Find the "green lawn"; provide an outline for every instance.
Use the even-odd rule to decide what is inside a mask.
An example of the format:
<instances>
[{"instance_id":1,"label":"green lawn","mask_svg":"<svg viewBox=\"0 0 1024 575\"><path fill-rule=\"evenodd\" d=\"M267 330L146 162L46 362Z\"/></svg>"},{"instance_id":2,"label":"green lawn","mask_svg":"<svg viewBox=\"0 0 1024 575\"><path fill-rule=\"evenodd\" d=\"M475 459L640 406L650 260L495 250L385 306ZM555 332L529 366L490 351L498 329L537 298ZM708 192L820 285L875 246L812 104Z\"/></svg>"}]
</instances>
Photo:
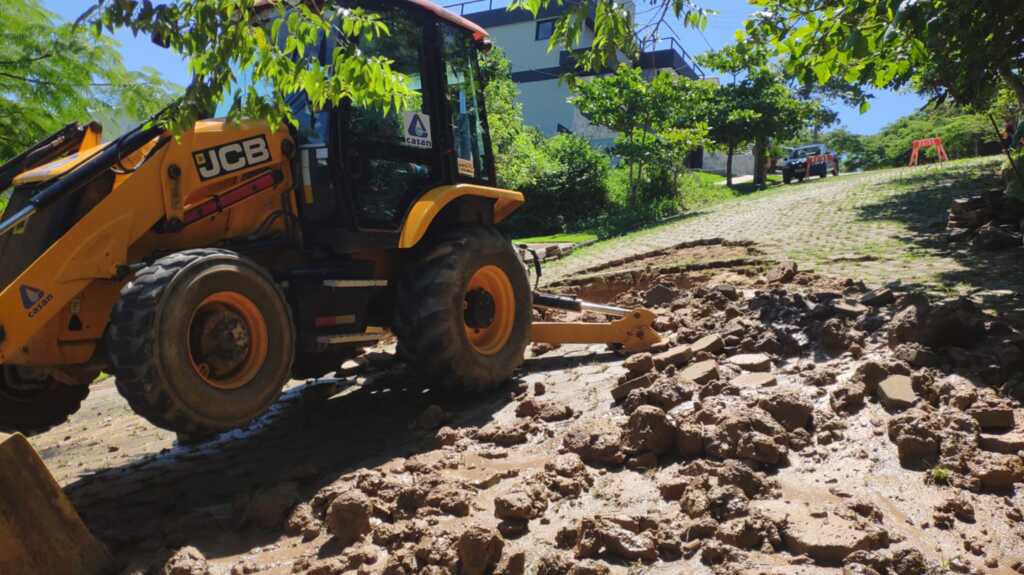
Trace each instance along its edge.
<instances>
[{"instance_id":1,"label":"green lawn","mask_svg":"<svg viewBox=\"0 0 1024 575\"><path fill-rule=\"evenodd\" d=\"M542 236L538 236L523 238L516 238L514 241L518 243L531 243L535 244L550 243L581 243L598 239L597 234L583 232L577 233L564 233Z\"/></svg>"}]
</instances>

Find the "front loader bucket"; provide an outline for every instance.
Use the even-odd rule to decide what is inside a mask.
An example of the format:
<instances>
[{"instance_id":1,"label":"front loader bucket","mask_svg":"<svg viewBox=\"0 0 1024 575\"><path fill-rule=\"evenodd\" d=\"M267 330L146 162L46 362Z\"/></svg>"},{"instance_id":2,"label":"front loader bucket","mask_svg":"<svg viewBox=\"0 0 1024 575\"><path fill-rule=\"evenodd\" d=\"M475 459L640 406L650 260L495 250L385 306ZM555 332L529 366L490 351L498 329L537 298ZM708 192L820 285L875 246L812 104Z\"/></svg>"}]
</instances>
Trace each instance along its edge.
<instances>
[{"instance_id":1,"label":"front loader bucket","mask_svg":"<svg viewBox=\"0 0 1024 575\"><path fill-rule=\"evenodd\" d=\"M0 573L7 575L90 575L106 573L112 568L112 559L105 546L92 536L67 498L38 455L23 436L0 434Z\"/></svg>"}]
</instances>

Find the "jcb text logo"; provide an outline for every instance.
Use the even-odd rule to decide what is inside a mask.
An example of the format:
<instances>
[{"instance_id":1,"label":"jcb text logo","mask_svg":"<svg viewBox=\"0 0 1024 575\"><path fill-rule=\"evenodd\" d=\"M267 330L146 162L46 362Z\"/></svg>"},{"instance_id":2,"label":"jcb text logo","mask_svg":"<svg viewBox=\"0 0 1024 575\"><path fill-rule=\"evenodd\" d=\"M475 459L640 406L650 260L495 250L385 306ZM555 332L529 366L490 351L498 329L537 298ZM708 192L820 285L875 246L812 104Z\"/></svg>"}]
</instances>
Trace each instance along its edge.
<instances>
[{"instance_id":1,"label":"jcb text logo","mask_svg":"<svg viewBox=\"0 0 1024 575\"><path fill-rule=\"evenodd\" d=\"M201 180L206 180L254 166L270 161L271 157L265 137L259 136L252 138L234 142L194 153L194 160Z\"/></svg>"}]
</instances>

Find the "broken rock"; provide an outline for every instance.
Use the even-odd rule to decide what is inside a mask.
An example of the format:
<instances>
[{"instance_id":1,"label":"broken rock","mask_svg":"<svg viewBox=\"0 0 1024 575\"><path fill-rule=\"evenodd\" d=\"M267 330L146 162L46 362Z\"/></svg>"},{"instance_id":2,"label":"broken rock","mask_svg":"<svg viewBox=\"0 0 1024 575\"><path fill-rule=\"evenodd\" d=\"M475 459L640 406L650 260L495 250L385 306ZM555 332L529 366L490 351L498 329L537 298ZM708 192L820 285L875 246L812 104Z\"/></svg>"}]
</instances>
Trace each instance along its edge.
<instances>
[{"instance_id":1,"label":"broken rock","mask_svg":"<svg viewBox=\"0 0 1024 575\"><path fill-rule=\"evenodd\" d=\"M1014 428L1015 421L1013 409L1007 407L987 406L982 406L976 405L966 411L977 421L982 430L988 431L993 430L1003 430Z\"/></svg>"},{"instance_id":2,"label":"broken rock","mask_svg":"<svg viewBox=\"0 0 1024 575\"><path fill-rule=\"evenodd\" d=\"M632 355L623 362L623 367L627 368L628 377L632 378L637 377L654 369L655 363L650 353L645 352Z\"/></svg>"},{"instance_id":3,"label":"broken rock","mask_svg":"<svg viewBox=\"0 0 1024 575\"><path fill-rule=\"evenodd\" d=\"M695 354L702 352L713 354L720 352L724 347L724 341L721 335L717 334L709 334L699 339L690 346L692 353Z\"/></svg>"},{"instance_id":4,"label":"broken rock","mask_svg":"<svg viewBox=\"0 0 1024 575\"><path fill-rule=\"evenodd\" d=\"M648 387L656 380L651 374L646 374L639 377L628 380L618 385L611 390L611 396L615 402L620 402L624 400L632 390Z\"/></svg>"},{"instance_id":5,"label":"broken rock","mask_svg":"<svg viewBox=\"0 0 1024 575\"><path fill-rule=\"evenodd\" d=\"M547 508L547 500L542 491L533 486L529 488L521 488L504 495L498 497L494 499L495 509L494 514L498 519L527 521L541 516Z\"/></svg>"},{"instance_id":6,"label":"broken rock","mask_svg":"<svg viewBox=\"0 0 1024 575\"><path fill-rule=\"evenodd\" d=\"M780 264L768 272L766 276L767 281L771 283L779 283L788 282L795 278L798 270L797 264L794 262L785 262Z\"/></svg>"},{"instance_id":7,"label":"broken rock","mask_svg":"<svg viewBox=\"0 0 1024 575\"><path fill-rule=\"evenodd\" d=\"M209 575L210 569L207 561L205 557L199 550L191 546L180 548L168 561L164 567L163 575Z\"/></svg>"},{"instance_id":8,"label":"broken rock","mask_svg":"<svg viewBox=\"0 0 1024 575\"><path fill-rule=\"evenodd\" d=\"M771 368L771 361L770 357L764 354L757 353L755 354L740 354L729 357L728 361L744 370L755 372L768 372Z\"/></svg>"},{"instance_id":9,"label":"broken rock","mask_svg":"<svg viewBox=\"0 0 1024 575\"><path fill-rule=\"evenodd\" d=\"M885 548L891 543L887 532L865 522L849 520L830 510L824 513L806 506L782 501L758 502L758 507L772 522L786 526L781 531L785 549L794 555L806 555L820 565L829 566L840 566L851 553L860 550L871 550Z\"/></svg>"},{"instance_id":10,"label":"broken rock","mask_svg":"<svg viewBox=\"0 0 1024 575\"><path fill-rule=\"evenodd\" d=\"M777 385L777 377L770 373L760 373L754 372L752 373L745 373L738 376L731 381L731 385L741 388L746 387L756 388L759 387L769 387Z\"/></svg>"},{"instance_id":11,"label":"broken rock","mask_svg":"<svg viewBox=\"0 0 1024 575\"><path fill-rule=\"evenodd\" d=\"M811 403L801 398L794 393L778 393L760 399L757 405L766 411L788 431L809 427L813 410Z\"/></svg>"},{"instance_id":12,"label":"broken rock","mask_svg":"<svg viewBox=\"0 0 1024 575\"><path fill-rule=\"evenodd\" d=\"M903 375L894 375L886 378L879 383L877 393L879 399L885 408L891 412L898 411L902 411L911 407L918 401L917 395L914 391L911 378Z\"/></svg>"},{"instance_id":13,"label":"broken rock","mask_svg":"<svg viewBox=\"0 0 1024 575\"><path fill-rule=\"evenodd\" d=\"M483 575L488 572L499 562L504 545L504 540L496 533L483 527L475 526L466 530L460 537L457 544L457 553L459 560L459 575Z\"/></svg>"},{"instance_id":14,"label":"broken rock","mask_svg":"<svg viewBox=\"0 0 1024 575\"><path fill-rule=\"evenodd\" d=\"M676 296L677 292L676 287L660 283L647 290L644 296L644 302L647 307L656 307L663 306L671 302Z\"/></svg>"},{"instance_id":15,"label":"broken rock","mask_svg":"<svg viewBox=\"0 0 1024 575\"><path fill-rule=\"evenodd\" d=\"M1018 431L1002 434L981 434L979 440L979 447L984 450L1000 453L1009 454L1018 454L1024 451L1024 432Z\"/></svg>"},{"instance_id":16,"label":"broken rock","mask_svg":"<svg viewBox=\"0 0 1024 575\"><path fill-rule=\"evenodd\" d=\"M682 371L679 376L684 379L688 379L702 385L718 378L719 377L717 361L709 359L691 365Z\"/></svg>"},{"instance_id":17,"label":"broken rock","mask_svg":"<svg viewBox=\"0 0 1024 575\"><path fill-rule=\"evenodd\" d=\"M626 459L620 449L621 442L621 431L615 423L606 418L594 418L576 422L563 439L563 446L569 451L577 454L586 463L592 465L619 465Z\"/></svg>"},{"instance_id":18,"label":"broken rock","mask_svg":"<svg viewBox=\"0 0 1024 575\"><path fill-rule=\"evenodd\" d=\"M680 345L653 356L653 362L657 369L662 370L669 366L681 367L691 360L693 353L693 349L688 345Z\"/></svg>"},{"instance_id":19,"label":"broken rock","mask_svg":"<svg viewBox=\"0 0 1024 575\"><path fill-rule=\"evenodd\" d=\"M630 416L625 433L624 439L628 448L635 452L650 452L657 456L667 453L674 447L675 439L675 431L663 410L654 406L644 405L636 409Z\"/></svg>"}]
</instances>

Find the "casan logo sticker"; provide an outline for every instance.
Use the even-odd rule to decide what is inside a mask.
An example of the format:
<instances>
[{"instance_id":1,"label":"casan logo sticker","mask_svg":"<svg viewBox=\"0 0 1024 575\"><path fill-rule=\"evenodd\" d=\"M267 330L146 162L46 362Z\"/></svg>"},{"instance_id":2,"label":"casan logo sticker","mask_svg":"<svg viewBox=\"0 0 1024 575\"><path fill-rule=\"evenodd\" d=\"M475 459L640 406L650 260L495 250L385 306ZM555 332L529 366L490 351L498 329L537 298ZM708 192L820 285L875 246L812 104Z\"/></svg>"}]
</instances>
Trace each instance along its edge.
<instances>
[{"instance_id":1,"label":"casan logo sticker","mask_svg":"<svg viewBox=\"0 0 1024 575\"><path fill-rule=\"evenodd\" d=\"M28 311L28 317L32 318L36 315L47 305L52 301L53 295L37 288L24 284L20 286L19 290L23 306Z\"/></svg>"},{"instance_id":2,"label":"casan logo sticker","mask_svg":"<svg viewBox=\"0 0 1024 575\"><path fill-rule=\"evenodd\" d=\"M403 144L412 147L428 149L432 148L432 141L430 129L430 119L429 115L418 112L403 112L403 126L404 124Z\"/></svg>"},{"instance_id":3,"label":"casan logo sticker","mask_svg":"<svg viewBox=\"0 0 1024 575\"><path fill-rule=\"evenodd\" d=\"M267 142L263 135L226 144L194 153L194 159L197 171L201 180L206 180L268 162L271 158Z\"/></svg>"}]
</instances>

